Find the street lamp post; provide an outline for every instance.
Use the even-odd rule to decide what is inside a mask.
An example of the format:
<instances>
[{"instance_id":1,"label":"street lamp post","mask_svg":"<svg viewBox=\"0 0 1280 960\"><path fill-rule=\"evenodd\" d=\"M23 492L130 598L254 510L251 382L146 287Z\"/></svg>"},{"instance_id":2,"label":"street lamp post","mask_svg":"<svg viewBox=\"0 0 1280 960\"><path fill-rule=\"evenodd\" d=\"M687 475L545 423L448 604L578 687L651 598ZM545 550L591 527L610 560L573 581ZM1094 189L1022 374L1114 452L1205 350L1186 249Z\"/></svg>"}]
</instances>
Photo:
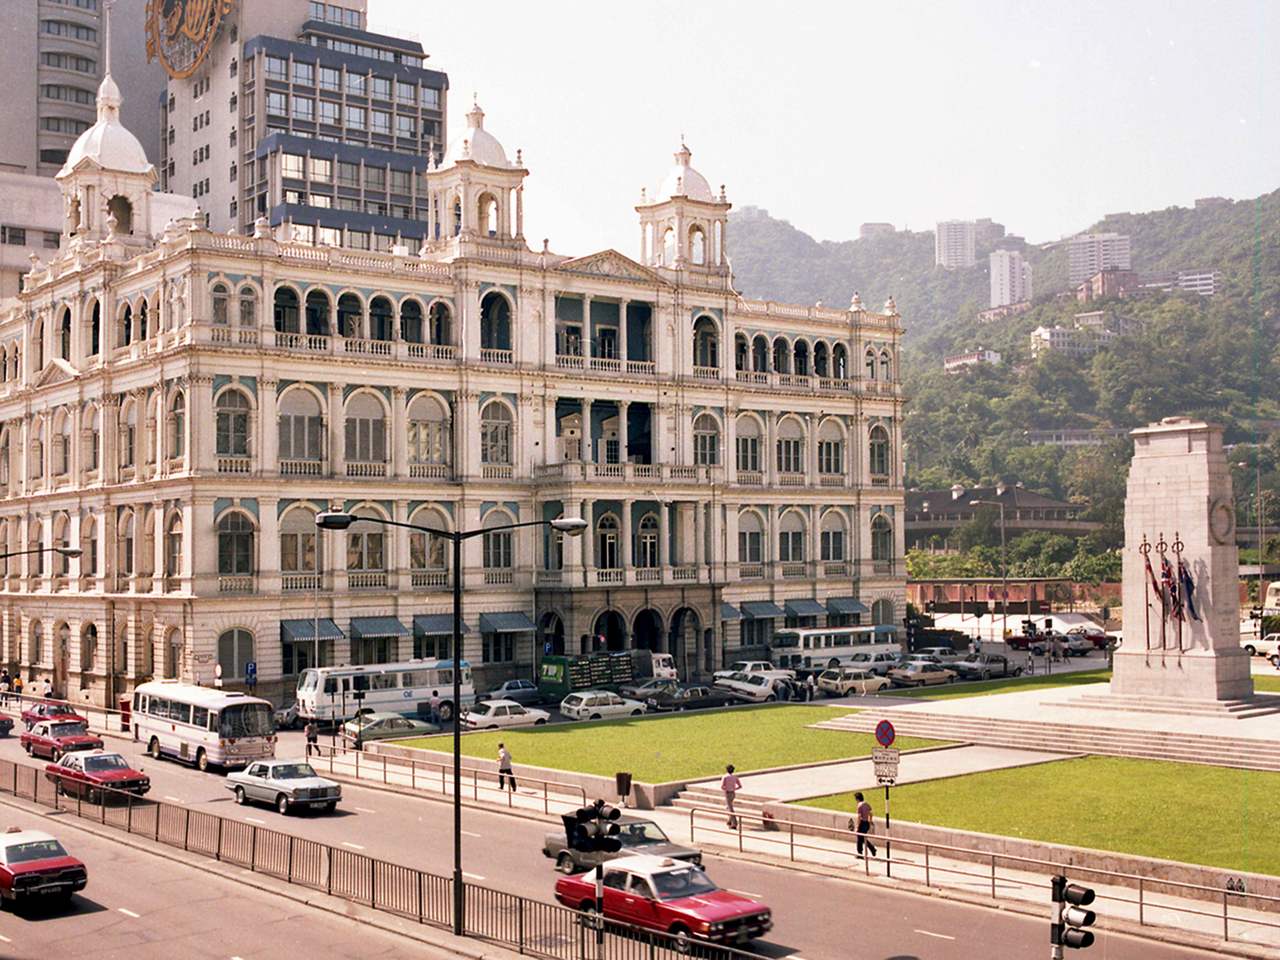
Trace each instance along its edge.
<instances>
[{"instance_id":1,"label":"street lamp post","mask_svg":"<svg viewBox=\"0 0 1280 960\"><path fill-rule=\"evenodd\" d=\"M461 851L462 822L461 785L461 735L460 719L462 644L462 542L487 533L524 527L545 526L572 536L580 536L589 524L582 518L563 518L522 522L466 531L450 530L380 518L360 517L345 512L329 511L317 514L315 523L323 529L345 530L358 520L422 531L451 541L453 545L453 640L452 648L453 673L453 807L454 817L453 832L454 854L453 889L454 897L454 935L464 937L464 893Z\"/></svg>"},{"instance_id":2,"label":"street lamp post","mask_svg":"<svg viewBox=\"0 0 1280 960\"><path fill-rule=\"evenodd\" d=\"M1000 512L1001 557L1002 577L1002 605L1003 623L1001 640L1006 643L1008 636L1007 613L1008 596L1007 581L1005 507L1004 502L996 501L974 500L974 504L992 505L997 506Z\"/></svg>"}]
</instances>

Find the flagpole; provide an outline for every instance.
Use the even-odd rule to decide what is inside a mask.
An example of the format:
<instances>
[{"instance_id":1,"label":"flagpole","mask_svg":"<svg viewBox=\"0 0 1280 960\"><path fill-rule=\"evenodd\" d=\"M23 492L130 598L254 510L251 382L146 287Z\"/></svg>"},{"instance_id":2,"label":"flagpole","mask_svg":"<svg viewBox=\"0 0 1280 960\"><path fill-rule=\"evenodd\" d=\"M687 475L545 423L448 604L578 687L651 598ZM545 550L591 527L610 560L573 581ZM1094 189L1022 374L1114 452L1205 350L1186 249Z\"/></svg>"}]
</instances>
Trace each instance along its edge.
<instances>
[{"instance_id":1,"label":"flagpole","mask_svg":"<svg viewBox=\"0 0 1280 960\"><path fill-rule=\"evenodd\" d=\"M1149 555L1152 546L1147 540L1144 532L1142 544L1137 548L1143 556L1150 586L1154 587L1154 575L1150 564ZM1151 603L1147 600L1144 604L1147 666L1150 666L1149 656L1151 647L1150 618Z\"/></svg>"}]
</instances>

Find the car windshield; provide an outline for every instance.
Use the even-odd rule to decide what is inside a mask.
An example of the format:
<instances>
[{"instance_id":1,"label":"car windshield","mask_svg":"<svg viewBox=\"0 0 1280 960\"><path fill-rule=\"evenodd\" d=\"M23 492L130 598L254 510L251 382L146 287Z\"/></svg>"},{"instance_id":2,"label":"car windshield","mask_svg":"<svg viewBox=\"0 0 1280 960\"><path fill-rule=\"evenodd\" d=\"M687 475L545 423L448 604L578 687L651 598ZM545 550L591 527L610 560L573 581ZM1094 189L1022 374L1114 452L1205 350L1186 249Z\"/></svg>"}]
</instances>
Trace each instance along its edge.
<instances>
[{"instance_id":1,"label":"car windshield","mask_svg":"<svg viewBox=\"0 0 1280 960\"><path fill-rule=\"evenodd\" d=\"M960 662L963 663L975 663L979 661L981 655L974 653L972 653L965 656Z\"/></svg>"},{"instance_id":2,"label":"car windshield","mask_svg":"<svg viewBox=\"0 0 1280 960\"><path fill-rule=\"evenodd\" d=\"M84 771L96 773L122 769L129 769L127 762L119 755L103 755L84 758Z\"/></svg>"},{"instance_id":3,"label":"car windshield","mask_svg":"<svg viewBox=\"0 0 1280 960\"><path fill-rule=\"evenodd\" d=\"M641 822L622 825L619 838L624 847L634 847L652 844L669 842L669 838L655 822Z\"/></svg>"},{"instance_id":4,"label":"car windshield","mask_svg":"<svg viewBox=\"0 0 1280 960\"><path fill-rule=\"evenodd\" d=\"M274 720L270 705L266 703L242 703L223 707L219 714L219 735L223 738L235 738L255 736L268 736L274 732Z\"/></svg>"},{"instance_id":5,"label":"car windshield","mask_svg":"<svg viewBox=\"0 0 1280 960\"><path fill-rule=\"evenodd\" d=\"M718 889L699 868L691 867L653 874L652 880L660 900L672 900L711 893Z\"/></svg>"},{"instance_id":6,"label":"car windshield","mask_svg":"<svg viewBox=\"0 0 1280 960\"><path fill-rule=\"evenodd\" d=\"M568 697L563 701L563 705L571 708L580 706L583 701L583 697L574 695Z\"/></svg>"},{"instance_id":7,"label":"car windshield","mask_svg":"<svg viewBox=\"0 0 1280 960\"><path fill-rule=\"evenodd\" d=\"M271 776L275 779L294 779L313 778L317 776L313 768L307 763L279 764L272 768Z\"/></svg>"},{"instance_id":8,"label":"car windshield","mask_svg":"<svg viewBox=\"0 0 1280 960\"><path fill-rule=\"evenodd\" d=\"M9 845L5 847L5 862L10 865L26 863L69 856L58 840L48 839L46 840L36 840Z\"/></svg>"},{"instance_id":9,"label":"car windshield","mask_svg":"<svg viewBox=\"0 0 1280 960\"><path fill-rule=\"evenodd\" d=\"M85 734L87 732L83 725L76 723L58 723L50 725L49 730L49 735L55 737L67 737Z\"/></svg>"}]
</instances>

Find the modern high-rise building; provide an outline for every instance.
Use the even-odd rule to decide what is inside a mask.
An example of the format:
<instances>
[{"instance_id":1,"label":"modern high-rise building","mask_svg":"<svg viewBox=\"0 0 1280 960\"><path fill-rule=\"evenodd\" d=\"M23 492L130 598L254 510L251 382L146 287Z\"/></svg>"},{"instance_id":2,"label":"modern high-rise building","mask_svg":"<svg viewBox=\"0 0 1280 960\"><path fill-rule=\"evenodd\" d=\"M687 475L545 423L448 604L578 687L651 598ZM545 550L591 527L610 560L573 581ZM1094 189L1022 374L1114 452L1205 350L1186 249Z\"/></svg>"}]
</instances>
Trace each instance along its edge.
<instances>
[{"instance_id":1,"label":"modern high-rise building","mask_svg":"<svg viewBox=\"0 0 1280 960\"><path fill-rule=\"evenodd\" d=\"M1008 250L995 250L989 256L989 262L991 307L999 307L1031 300L1033 296L1032 287L1032 266L1024 261L1020 253Z\"/></svg>"},{"instance_id":2,"label":"modern high-rise building","mask_svg":"<svg viewBox=\"0 0 1280 960\"><path fill-rule=\"evenodd\" d=\"M0 60L5 66L5 107L0 112L0 172L53 176L62 166L74 141L95 122L95 92L106 70L108 31L104 18L103 0L23 0L0 4ZM158 141L160 96L164 89L164 73L146 66L141 48L147 0L115 0L111 12L110 46L113 76L129 103L122 111L123 122L153 150Z\"/></svg>"},{"instance_id":3,"label":"modern high-rise building","mask_svg":"<svg viewBox=\"0 0 1280 960\"><path fill-rule=\"evenodd\" d=\"M960 221L937 221L935 231L935 262L947 269L953 269L971 266L975 263L975 223L971 221Z\"/></svg>"},{"instance_id":4,"label":"modern high-rise building","mask_svg":"<svg viewBox=\"0 0 1280 960\"><path fill-rule=\"evenodd\" d=\"M433 226L422 175L443 153L448 82L446 74L424 68L426 56L419 41L369 32L365 0L326 3L315 0L245 0L210 20L203 44L166 43L159 25L153 25L150 42L169 74L159 175L162 187L198 198L213 230L250 234L260 216L298 239L360 249L390 250L400 239L416 248ZM435 211L441 220L452 222L454 213Z\"/></svg>"},{"instance_id":5,"label":"modern high-rise building","mask_svg":"<svg viewBox=\"0 0 1280 960\"><path fill-rule=\"evenodd\" d=\"M1122 234L1106 233L1102 234L1084 234L1070 238L1068 242L1069 268L1069 283L1077 285L1103 271L1111 269L1126 271L1131 270L1130 237Z\"/></svg>"},{"instance_id":6,"label":"modern high-rise building","mask_svg":"<svg viewBox=\"0 0 1280 960\"><path fill-rule=\"evenodd\" d=\"M683 677L705 677L731 659L767 657L780 626L901 625L904 615L901 322L891 299L880 312L783 305L744 299L734 289L727 254L728 199L691 166L687 147L637 208L642 248L638 260L607 250L575 258L527 247L520 235L524 172L476 117L414 184L445 223L420 248L360 251L306 243L258 218L248 236L212 230L192 208L165 216L151 161L118 121L118 92L108 76L99 92L99 121L76 142L58 179L66 212L59 247L28 273L20 301L0 314L0 551L18 554L0 566L0 663L78 702L112 703L148 677L179 677L244 689L248 663L256 664L257 693L290 700L305 666L462 654L481 685L538 674L542 654L641 648L672 653ZM333 509L363 518L345 531L319 531L316 515ZM587 534L563 539L542 523L562 516L586 519ZM454 584L462 591L463 648L452 650ZM433 530L466 532L460 566Z\"/></svg>"}]
</instances>

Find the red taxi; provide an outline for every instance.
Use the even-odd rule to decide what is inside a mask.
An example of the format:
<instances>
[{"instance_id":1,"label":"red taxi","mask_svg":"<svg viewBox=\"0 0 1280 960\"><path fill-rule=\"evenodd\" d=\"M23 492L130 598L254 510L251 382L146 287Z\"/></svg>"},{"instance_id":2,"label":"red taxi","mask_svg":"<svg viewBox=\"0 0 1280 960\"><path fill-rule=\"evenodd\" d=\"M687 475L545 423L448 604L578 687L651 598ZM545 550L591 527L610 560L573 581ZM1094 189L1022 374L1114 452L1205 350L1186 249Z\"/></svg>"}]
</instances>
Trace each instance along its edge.
<instances>
[{"instance_id":1,"label":"red taxi","mask_svg":"<svg viewBox=\"0 0 1280 960\"><path fill-rule=\"evenodd\" d=\"M150 780L146 774L132 768L124 757L118 753L101 753L69 752L58 761L46 766L46 778L54 783L59 792L87 798L92 803L116 790L143 796L150 788Z\"/></svg>"},{"instance_id":2,"label":"red taxi","mask_svg":"<svg viewBox=\"0 0 1280 960\"><path fill-rule=\"evenodd\" d=\"M22 748L31 756L46 757L56 762L65 754L73 752L99 750L103 749L104 743L101 738L88 733L83 721L59 720L38 721L30 730L21 733Z\"/></svg>"},{"instance_id":3,"label":"red taxi","mask_svg":"<svg viewBox=\"0 0 1280 960\"><path fill-rule=\"evenodd\" d=\"M53 701L41 701L33 703L22 710L21 718L28 729L41 720L56 719L64 719L80 722L87 727L88 723L87 719L78 715L72 707L66 704Z\"/></svg>"},{"instance_id":4,"label":"red taxi","mask_svg":"<svg viewBox=\"0 0 1280 960\"><path fill-rule=\"evenodd\" d=\"M48 896L56 897L69 901L74 893L84 889L87 883L87 870L83 862L69 855L58 840L44 832L13 827L0 837L0 898L21 903Z\"/></svg>"},{"instance_id":5,"label":"red taxi","mask_svg":"<svg viewBox=\"0 0 1280 960\"><path fill-rule=\"evenodd\" d=\"M603 912L607 919L669 934L678 938L708 941L720 944L740 945L769 931L773 925L769 908L746 897L718 888L697 865L668 858L638 855L609 860L598 869L603 869ZM556 898L562 905L586 912L596 910L595 885L597 869L585 873L563 877L556 882Z\"/></svg>"}]
</instances>

